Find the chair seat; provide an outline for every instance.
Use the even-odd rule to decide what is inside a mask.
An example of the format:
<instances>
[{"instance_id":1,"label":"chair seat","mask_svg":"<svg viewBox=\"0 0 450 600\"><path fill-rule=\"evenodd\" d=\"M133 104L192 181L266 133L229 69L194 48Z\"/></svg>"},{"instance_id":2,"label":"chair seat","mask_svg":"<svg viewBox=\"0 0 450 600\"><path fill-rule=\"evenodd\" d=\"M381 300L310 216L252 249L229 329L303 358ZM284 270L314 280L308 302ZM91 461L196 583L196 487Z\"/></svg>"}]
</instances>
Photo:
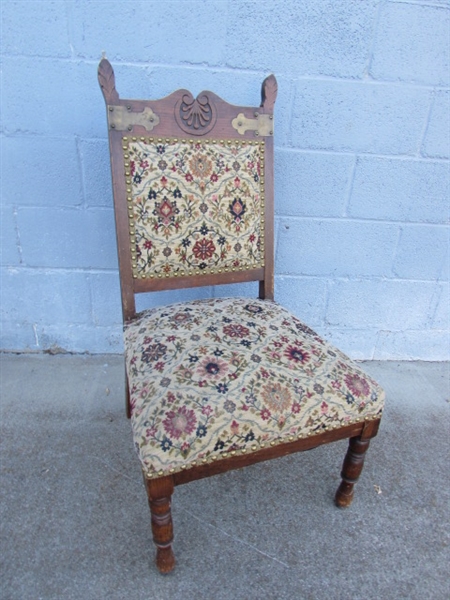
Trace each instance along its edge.
<instances>
[{"instance_id":1,"label":"chair seat","mask_svg":"<svg viewBox=\"0 0 450 600\"><path fill-rule=\"evenodd\" d=\"M288 311L274 302L242 298L220 298L181 303L144 311L124 329L127 373L129 380L134 441L145 473L151 476L162 476L200 464L229 457L231 453L253 452L273 442L281 443L312 435L360 421L380 417L384 401L384 393L380 386L339 350L330 345Z\"/></svg>"}]
</instances>

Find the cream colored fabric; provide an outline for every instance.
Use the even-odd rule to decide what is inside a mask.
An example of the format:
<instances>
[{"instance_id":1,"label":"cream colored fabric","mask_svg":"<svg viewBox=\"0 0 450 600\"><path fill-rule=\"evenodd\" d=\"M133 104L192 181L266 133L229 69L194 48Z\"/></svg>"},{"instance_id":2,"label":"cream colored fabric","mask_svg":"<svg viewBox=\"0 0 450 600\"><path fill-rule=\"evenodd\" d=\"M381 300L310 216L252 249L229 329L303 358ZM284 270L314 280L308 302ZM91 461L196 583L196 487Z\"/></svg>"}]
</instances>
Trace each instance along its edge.
<instances>
[{"instance_id":1,"label":"cream colored fabric","mask_svg":"<svg viewBox=\"0 0 450 600\"><path fill-rule=\"evenodd\" d=\"M234 453L255 451L274 441L279 443L349 424L355 421L380 417L384 402L384 391L362 369L338 350L327 343L285 309L273 302L241 298L203 300L162 307L144 312L125 329L126 363L131 392L132 422L135 443L145 472L159 476L205 462L217 460Z\"/></svg>"},{"instance_id":2,"label":"cream colored fabric","mask_svg":"<svg viewBox=\"0 0 450 600\"><path fill-rule=\"evenodd\" d=\"M124 154L127 181L130 228L136 253L133 259L133 270L136 277L159 277L184 275L250 269L262 266L264 255L264 239L262 218L264 214L264 142L204 140L147 139L125 138Z\"/></svg>"}]
</instances>

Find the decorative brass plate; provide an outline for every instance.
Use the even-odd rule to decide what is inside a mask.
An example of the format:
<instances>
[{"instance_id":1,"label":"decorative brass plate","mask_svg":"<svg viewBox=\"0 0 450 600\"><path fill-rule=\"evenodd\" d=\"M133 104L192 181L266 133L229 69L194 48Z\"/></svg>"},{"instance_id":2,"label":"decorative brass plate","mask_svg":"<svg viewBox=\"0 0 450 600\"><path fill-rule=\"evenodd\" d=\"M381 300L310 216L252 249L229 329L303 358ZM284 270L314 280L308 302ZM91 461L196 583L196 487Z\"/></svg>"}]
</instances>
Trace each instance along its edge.
<instances>
[{"instance_id":1,"label":"decorative brass plate","mask_svg":"<svg viewBox=\"0 0 450 600\"><path fill-rule=\"evenodd\" d=\"M139 125L144 127L148 131L152 131L155 126L159 124L160 120L158 116L153 112L151 108L147 107L141 112L135 112L131 111L131 107L125 106L108 106L108 122L111 129L122 131L126 130L131 131L134 125Z\"/></svg>"},{"instance_id":2,"label":"decorative brass plate","mask_svg":"<svg viewBox=\"0 0 450 600\"><path fill-rule=\"evenodd\" d=\"M255 136L266 137L273 136L274 123L273 120L273 115L255 113L255 119L248 118L241 112L237 117L232 120L232 125L234 129L238 131L239 134L244 135L247 130L255 131Z\"/></svg>"}]
</instances>

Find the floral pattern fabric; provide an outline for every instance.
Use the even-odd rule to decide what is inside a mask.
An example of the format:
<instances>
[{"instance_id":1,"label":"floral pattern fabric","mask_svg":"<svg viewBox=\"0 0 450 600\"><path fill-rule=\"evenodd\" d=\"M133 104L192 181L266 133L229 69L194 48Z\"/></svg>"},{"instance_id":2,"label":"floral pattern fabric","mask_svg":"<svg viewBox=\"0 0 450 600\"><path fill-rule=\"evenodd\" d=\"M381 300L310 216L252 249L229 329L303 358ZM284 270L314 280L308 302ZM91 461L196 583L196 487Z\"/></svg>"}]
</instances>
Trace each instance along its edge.
<instances>
[{"instance_id":1,"label":"floral pattern fabric","mask_svg":"<svg viewBox=\"0 0 450 600\"><path fill-rule=\"evenodd\" d=\"M182 303L145 311L125 327L126 362L130 388L134 440L145 473L149 476L160 476L234 454L255 451L268 444L284 442L349 424L355 421L380 417L384 402L384 391L353 362L282 307L273 302L241 298L223 298Z\"/></svg>"},{"instance_id":2,"label":"floral pattern fabric","mask_svg":"<svg viewBox=\"0 0 450 600\"><path fill-rule=\"evenodd\" d=\"M262 266L264 254L263 242L264 180L263 141L190 140L167 139L124 138L124 156L127 181L130 230L135 249L133 256L133 272L136 277L165 277L216 272L220 269L226 271L245 270Z\"/></svg>"}]
</instances>

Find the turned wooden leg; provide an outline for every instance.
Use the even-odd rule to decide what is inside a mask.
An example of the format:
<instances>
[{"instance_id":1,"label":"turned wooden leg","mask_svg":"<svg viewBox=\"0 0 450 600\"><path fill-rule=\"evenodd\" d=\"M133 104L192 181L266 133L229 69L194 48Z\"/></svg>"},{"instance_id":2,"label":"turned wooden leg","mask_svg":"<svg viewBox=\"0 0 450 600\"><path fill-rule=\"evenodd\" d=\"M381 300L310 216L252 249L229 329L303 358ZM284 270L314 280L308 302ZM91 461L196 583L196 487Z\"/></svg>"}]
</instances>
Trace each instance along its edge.
<instances>
[{"instance_id":1,"label":"turned wooden leg","mask_svg":"<svg viewBox=\"0 0 450 600\"><path fill-rule=\"evenodd\" d=\"M369 446L370 440L363 440L359 437L354 437L349 439L349 447L345 457L341 474L342 480L335 496L335 502L338 507L344 508L350 506L354 495L354 485L357 481L361 473L363 467L365 454Z\"/></svg>"},{"instance_id":2,"label":"turned wooden leg","mask_svg":"<svg viewBox=\"0 0 450 600\"><path fill-rule=\"evenodd\" d=\"M157 567L161 573L168 573L175 567L175 558L171 547L173 539L173 527L171 513L171 498L174 488L173 478L169 476L153 480L148 480L144 477L151 514L151 519L153 539L157 548L156 561Z\"/></svg>"}]
</instances>

